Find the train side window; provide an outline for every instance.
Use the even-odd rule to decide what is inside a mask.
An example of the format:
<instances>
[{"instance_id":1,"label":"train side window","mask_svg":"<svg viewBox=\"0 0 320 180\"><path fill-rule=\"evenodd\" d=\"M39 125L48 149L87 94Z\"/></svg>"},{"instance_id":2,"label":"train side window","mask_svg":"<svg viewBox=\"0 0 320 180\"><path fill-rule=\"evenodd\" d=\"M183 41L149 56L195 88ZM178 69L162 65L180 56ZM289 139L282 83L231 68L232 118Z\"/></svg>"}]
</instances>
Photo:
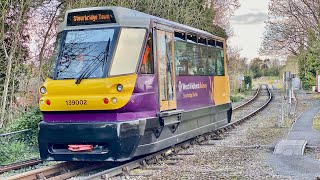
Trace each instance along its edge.
<instances>
[{"instance_id":1,"label":"train side window","mask_svg":"<svg viewBox=\"0 0 320 180\"><path fill-rule=\"evenodd\" d=\"M208 74L212 76L216 75L216 67L217 61L216 57L217 55L214 47L208 46L207 52L208 56Z\"/></svg>"},{"instance_id":2,"label":"train side window","mask_svg":"<svg viewBox=\"0 0 320 180\"><path fill-rule=\"evenodd\" d=\"M225 75L224 58L224 49L223 51L224 46L223 42L217 41L216 42L217 59L217 75L219 76L223 76Z\"/></svg>"},{"instance_id":3,"label":"train side window","mask_svg":"<svg viewBox=\"0 0 320 180\"><path fill-rule=\"evenodd\" d=\"M176 69L176 74L179 75L202 76L214 76L216 75L221 76L225 76L224 57L223 42L219 42L212 39L198 38L198 42L196 42L196 36L188 34L187 37L187 42L182 38L186 36L182 33L175 32L175 40L174 45Z\"/></svg>"},{"instance_id":4,"label":"train side window","mask_svg":"<svg viewBox=\"0 0 320 180\"><path fill-rule=\"evenodd\" d=\"M153 44L152 38L152 34L150 33L148 40L145 47L144 53L142 59L141 67L140 70L140 74L153 74L154 72L154 65L153 52L153 48L152 44Z\"/></svg>"},{"instance_id":5,"label":"train side window","mask_svg":"<svg viewBox=\"0 0 320 180\"><path fill-rule=\"evenodd\" d=\"M216 46L216 44L215 40L209 39L208 41L208 45L214 47Z\"/></svg>"},{"instance_id":6,"label":"train side window","mask_svg":"<svg viewBox=\"0 0 320 180\"><path fill-rule=\"evenodd\" d=\"M174 49L175 65L176 71L175 69L176 75L188 75L188 68L189 60L187 56L187 45L185 39L186 34L182 32L175 32L174 35L175 35L174 40Z\"/></svg>"},{"instance_id":7,"label":"train side window","mask_svg":"<svg viewBox=\"0 0 320 180\"><path fill-rule=\"evenodd\" d=\"M197 73L197 67L196 67L198 63L199 54L199 50L197 46L197 44L193 43L187 43L186 54L188 62L187 67L187 75L196 75Z\"/></svg>"},{"instance_id":8,"label":"train side window","mask_svg":"<svg viewBox=\"0 0 320 180\"><path fill-rule=\"evenodd\" d=\"M189 75L196 75L196 76L200 75L204 75L204 64L203 59L202 46L201 46L198 44L189 44L190 49L189 49L191 53L193 50L193 57L192 54L190 58L192 61L191 65L192 64L191 68L189 68L189 72L188 70Z\"/></svg>"},{"instance_id":9,"label":"train side window","mask_svg":"<svg viewBox=\"0 0 320 180\"><path fill-rule=\"evenodd\" d=\"M177 40L185 41L186 39L186 34L182 32L174 32L174 39Z\"/></svg>"},{"instance_id":10,"label":"train side window","mask_svg":"<svg viewBox=\"0 0 320 180\"><path fill-rule=\"evenodd\" d=\"M176 41L175 44L175 62L177 75L188 75L188 69L191 63L189 57L188 59L187 43L183 41Z\"/></svg>"},{"instance_id":11,"label":"train side window","mask_svg":"<svg viewBox=\"0 0 320 180\"><path fill-rule=\"evenodd\" d=\"M216 40L216 45L218 48L222 48L223 50L223 42L217 41Z\"/></svg>"},{"instance_id":12,"label":"train side window","mask_svg":"<svg viewBox=\"0 0 320 180\"><path fill-rule=\"evenodd\" d=\"M207 63L208 55L207 50L207 46L203 45L198 45L199 51L199 56L197 66L197 75L201 76L205 76L208 75L207 72L207 67L208 69Z\"/></svg>"},{"instance_id":13,"label":"train side window","mask_svg":"<svg viewBox=\"0 0 320 180\"><path fill-rule=\"evenodd\" d=\"M197 36L192 34L188 34L187 37L187 42L193 43L197 43Z\"/></svg>"},{"instance_id":14,"label":"train side window","mask_svg":"<svg viewBox=\"0 0 320 180\"><path fill-rule=\"evenodd\" d=\"M199 59L197 44L197 36L192 34L187 34L187 40L185 54L187 61L185 64L186 66L187 75L196 75L197 71L196 67L197 61L198 57Z\"/></svg>"},{"instance_id":15,"label":"train side window","mask_svg":"<svg viewBox=\"0 0 320 180\"><path fill-rule=\"evenodd\" d=\"M199 37L198 39L198 43L203 45L207 45L207 43L206 38Z\"/></svg>"},{"instance_id":16,"label":"train side window","mask_svg":"<svg viewBox=\"0 0 320 180\"><path fill-rule=\"evenodd\" d=\"M218 54L217 63L217 75L219 76L223 76L225 75L224 71L225 73L224 68L224 50L219 48L218 51L217 56Z\"/></svg>"}]
</instances>

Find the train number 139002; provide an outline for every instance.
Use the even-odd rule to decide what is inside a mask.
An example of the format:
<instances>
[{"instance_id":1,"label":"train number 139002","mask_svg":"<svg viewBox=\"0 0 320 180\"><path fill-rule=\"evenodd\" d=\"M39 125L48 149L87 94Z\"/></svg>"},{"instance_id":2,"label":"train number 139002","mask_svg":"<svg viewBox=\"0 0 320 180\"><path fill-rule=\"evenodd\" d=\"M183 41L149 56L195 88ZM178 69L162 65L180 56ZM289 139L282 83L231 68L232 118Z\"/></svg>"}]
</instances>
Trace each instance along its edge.
<instances>
[{"instance_id":1,"label":"train number 139002","mask_svg":"<svg viewBox=\"0 0 320 180\"><path fill-rule=\"evenodd\" d=\"M87 100L66 100L66 105L87 105Z\"/></svg>"}]
</instances>

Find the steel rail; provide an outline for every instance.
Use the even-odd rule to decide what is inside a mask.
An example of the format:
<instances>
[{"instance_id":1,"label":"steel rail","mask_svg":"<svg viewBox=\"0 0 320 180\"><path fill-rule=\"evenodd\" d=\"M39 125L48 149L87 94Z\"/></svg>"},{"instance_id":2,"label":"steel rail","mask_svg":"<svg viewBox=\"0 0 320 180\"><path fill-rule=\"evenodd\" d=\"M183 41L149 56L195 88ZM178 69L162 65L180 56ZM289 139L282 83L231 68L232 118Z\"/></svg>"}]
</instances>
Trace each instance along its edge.
<instances>
[{"instance_id":1,"label":"steel rail","mask_svg":"<svg viewBox=\"0 0 320 180\"><path fill-rule=\"evenodd\" d=\"M0 167L0 174L6 172L13 170L15 170L30 166L36 165L42 163L43 161L37 158L32 158L34 159L30 159L23 161L14 163L1 166Z\"/></svg>"},{"instance_id":2,"label":"steel rail","mask_svg":"<svg viewBox=\"0 0 320 180\"><path fill-rule=\"evenodd\" d=\"M272 98L273 98L272 93L268 86L269 85L265 85L266 87L267 92L268 90L269 97L267 101L261 106L257 108L257 109L246 116L240 119L220 128L218 129L223 129L227 127L232 126L238 125L242 123L248 119L249 119L256 114L261 111L271 102Z\"/></svg>"},{"instance_id":3,"label":"steel rail","mask_svg":"<svg viewBox=\"0 0 320 180\"><path fill-rule=\"evenodd\" d=\"M256 91L255 95L250 99L244 103L240 105L233 108L233 112L234 111L243 107L251 103L258 95L260 91L261 87L259 87Z\"/></svg>"},{"instance_id":4,"label":"steel rail","mask_svg":"<svg viewBox=\"0 0 320 180\"><path fill-rule=\"evenodd\" d=\"M7 180L29 180L46 179L50 178L52 176L58 175L61 173L67 172L70 170L72 170L78 168L80 163L68 162L64 162L51 166L45 167L38 169L33 170L23 173L12 176L7 178Z\"/></svg>"},{"instance_id":5,"label":"steel rail","mask_svg":"<svg viewBox=\"0 0 320 180\"><path fill-rule=\"evenodd\" d=\"M108 162L96 163L97 164L77 166L76 163L78 162L66 162L51 166L31 171L16 175L17 176L8 177L8 180L31 179L67 179L84 173L90 171L104 167L109 166L106 170L100 172L89 176L83 179L89 180L94 179L105 179L119 175L123 174L130 177L130 170L145 166L149 164L154 164L154 162L158 162L158 160L168 156L169 152L173 153L183 149L188 148L192 144L196 142L200 143L209 138L207 137L213 137L221 134L232 129L249 119L264 108L271 102L272 98L272 94L270 90L266 84L266 86L269 96L268 101L253 112L246 116L234 122L217 129L213 131L199 136L184 142L178 144L173 147L168 148L147 156L144 156L136 160L130 161L126 163L115 166L110 168L110 165ZM261 87L260 87L255 95L250 100L234 109L238 109L248 104L258 97Z\"/></svg>"}]
</instances>

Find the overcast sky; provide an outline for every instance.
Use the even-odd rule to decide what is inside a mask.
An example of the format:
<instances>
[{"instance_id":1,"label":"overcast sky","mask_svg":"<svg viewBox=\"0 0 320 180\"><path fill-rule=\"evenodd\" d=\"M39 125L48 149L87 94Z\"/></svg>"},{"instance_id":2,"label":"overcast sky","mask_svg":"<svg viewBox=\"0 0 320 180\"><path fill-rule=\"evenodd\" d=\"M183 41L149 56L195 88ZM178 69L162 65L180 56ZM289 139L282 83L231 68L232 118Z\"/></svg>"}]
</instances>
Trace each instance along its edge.
<instances>
[{"instance_id":1,"label":"overcast sky","mask_svg":"<svg viewBox=\"0 0 320 180\"><path fill-rule=\"evenodd\" d=\"M240 0L241 7L236 10L234 15L231 19L231 23L234 33L234 37L230 38L228 43L233 47L237 47L242 49L241 54L242 57L246 57L250 60L256 57L260 57L258 51L261 45L262 41L263 34L265 29L265 22L268 17L268 6L269 0Z\"/></svg>"}]
</instances>

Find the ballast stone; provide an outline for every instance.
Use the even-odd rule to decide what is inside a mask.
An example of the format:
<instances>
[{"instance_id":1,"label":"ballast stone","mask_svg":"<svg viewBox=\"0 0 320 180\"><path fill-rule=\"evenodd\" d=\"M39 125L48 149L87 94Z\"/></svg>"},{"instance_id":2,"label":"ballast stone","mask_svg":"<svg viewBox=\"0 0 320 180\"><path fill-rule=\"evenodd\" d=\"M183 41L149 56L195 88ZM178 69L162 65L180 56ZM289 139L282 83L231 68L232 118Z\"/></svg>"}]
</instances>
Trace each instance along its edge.
<instances>
[{"instance_id":1,"label":"ballast stone","mask_svg":"<svg viewBox=\"0 0 320 180\"><path fill-rule=\"evenodd\" d=\"M304 153L307 142L306 140L281 140L275 147L273 155L274 154L279 154L288 156L293 155L303 155Z\"/></svg>"}]
</instances>

